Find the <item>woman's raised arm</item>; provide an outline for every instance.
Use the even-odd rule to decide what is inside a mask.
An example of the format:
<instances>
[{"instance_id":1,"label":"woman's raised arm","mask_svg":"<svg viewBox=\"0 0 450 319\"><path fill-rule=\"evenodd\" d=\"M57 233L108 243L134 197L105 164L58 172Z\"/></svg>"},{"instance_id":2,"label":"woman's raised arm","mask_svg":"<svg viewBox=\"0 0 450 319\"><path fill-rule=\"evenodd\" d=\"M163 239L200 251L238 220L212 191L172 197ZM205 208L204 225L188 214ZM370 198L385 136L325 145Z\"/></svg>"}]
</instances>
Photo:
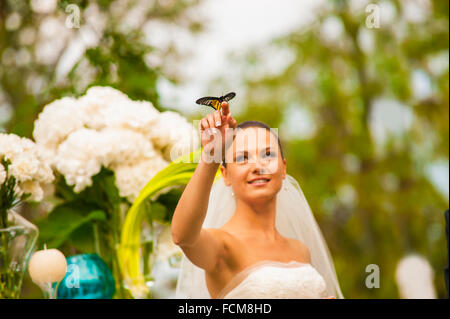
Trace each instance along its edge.
<instances>
[{"instance_id":1,"label":"woman's raised arm","mask_svg":"<svg viewBox=\"0 0 450 319\"><path fill-rule=\"evenodd\" d=\"M211 138L205 131L209 128L217 128L224 137L226 128L236 128L236 122L229 112L228 103L224 102L222 104L223 115L219 109L200 121L200 131L203 149L203 153L195 171L191 179L187 185L178 203L174 213L171 226L172 236L174 243L180 246L188 258L196 265L206 270L213 270L223 250L223 242L221 239L220 231L216 229L203 229L202 225L205 218L208 206L210 192L215 175L219 167L220 163L216 162L208 162L205 155L209 153L211 145ZM212 147L222 147L224 152L225 138Z\"/></svg>"}]
</instances>

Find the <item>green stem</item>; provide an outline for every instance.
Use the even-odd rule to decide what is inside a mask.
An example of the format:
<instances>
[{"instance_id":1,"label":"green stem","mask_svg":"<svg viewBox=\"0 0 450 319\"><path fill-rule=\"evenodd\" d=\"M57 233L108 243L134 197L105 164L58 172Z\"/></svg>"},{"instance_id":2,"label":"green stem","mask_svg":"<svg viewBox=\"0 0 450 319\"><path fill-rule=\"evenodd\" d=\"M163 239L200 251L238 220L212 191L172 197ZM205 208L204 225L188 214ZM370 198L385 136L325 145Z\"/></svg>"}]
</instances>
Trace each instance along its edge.
<instances>
[{"instance_id":1,"label":"green stem","mask_svg":"<svg viewBox=\"0 0 450 319\"><path fill-rule=\"evenodd\" d=\"M1 216L1 223L0 228L7 228L8 226L8 220L7 218L8 214L8 210L3 210L3 208L0 212Z\"/></svg>"},{"instance_id":2,"label":"green stem","mask_svg":"<svg viewBox=\"0 0 450 319\"><path fill-rule=\"evenodd\" d=\"M18 298L20 293L16 293L15 280L15 276L14 272L10 270L11 257L9 253L9 243L8 245L9 239L8 237L9 235L7 231L0 232L1 240L0 255L0 259L2 263L2 267L0 275L0 299L11 299ZM6 227L2 228L6 230Z\"/></svg>"},{"instance_id":3,"label":"green stem","mask_svg":"<svg viewBox=\"0 0 450 319\"><path fill-rule=\"evenodd\" d=\"M120 231L121 227L120 222L120 206L114 205L111 213L111 217L112 241L110 245L112 256L112 269L116 287L116 298L125 298L126 292L125 294L124 288L122 282L122 276L120 270L118 256L118 248L120 236Z\"/></svg>"},{"instance_id":4,"label":"green stem","mask_svg":"<svg viewBox=\"0 0 450 319\"><path fill-rule=\"evenodd\" d=\"M95 222L93 225L94 240L96 253L100 256L102 256L100 246L99 232L98 227L98 223Z\"/></svg>"},{"instance_id":5,"label":"green stem","mask_svg":"<svg viewBox=\"0 0 450 319\"><path fill-rule=\"evenodd\" d=\"M7 298L7 293L9 289L9 279L8 281L9 274L9 270L8 268L9 264L7 247L7 243L6 234L2 232L1 234L0 232L1 238L2 246L0 250L0 260L2 260L2 267L0 277L0 289L1 293L0 295L0 299Z\"/></svg>"},{"instance_id":6,"label":"green stem","mask_svg":"<svg viewBox=\"0 0 450 319\"><path fill-rule=\"evenodd\" d=\"M0 275L0 286L1 296L0 294L1 299L6 298L7 298L7 293L9 285L8 280L8 273L9 275L8 266L9 266L8 253L7 234L4 232L0 232L2 246L0 248L0 259L2 262L2 267ZM3 216L7 214L3 211L1 212L2 216L2 224L1 228L6 229Z\"/></svg>"}]
</instances>

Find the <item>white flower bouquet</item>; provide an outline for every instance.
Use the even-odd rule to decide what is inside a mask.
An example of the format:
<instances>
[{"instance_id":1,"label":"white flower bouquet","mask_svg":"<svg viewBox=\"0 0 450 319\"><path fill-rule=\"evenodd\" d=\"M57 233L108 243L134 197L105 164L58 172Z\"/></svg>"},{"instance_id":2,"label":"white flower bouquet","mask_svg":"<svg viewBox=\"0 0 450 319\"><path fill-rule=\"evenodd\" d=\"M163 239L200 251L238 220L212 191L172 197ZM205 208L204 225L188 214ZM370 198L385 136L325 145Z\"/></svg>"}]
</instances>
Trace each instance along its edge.
<instances>
[{"instance_id":1,"label":"white flower bouquet","mask_svg":"<svg viewBox=\"0 0 450 319\"><path fill-rule=\"evenodd\" d=\"M194 150L199 147L199 138L195 128L177 113L169 111L161 113L148 101L132 101L123 93L110 87L92 87L79 99L66 97L48 104L35 122L33 136L37 144L41 147L49 165L65 177L67 184L74 187L75 192L79 192L92 185L92 177L100 172L102 166L115 172L117 186L122 197L126 197L131 202L137 197L140 191L151 178L171 161Z\"/></svg>"},{"instance_id":2,"label":"white flower bouquet","mask_svg":"<svg viewBox=\"0 0 450 319\"><path fill-rule=\"evenodd\" d=\"M38 201L42 200L54 178L52 171L48 165L43 162L36 144L28 139L12 134L0 133L0 274L0 299L7 298L18 298L24 272L30 254L34 247L37 235L36 227L14 212L13 208L22 201L27 200Z\"/></svg>"},{"instance_id":3,"label":"white flower bouquet","mask_svg":"<svg viewBox=\"0 0 450 319\"><path fill-rule=\"evenodd\" d=\"M51 247L57 247L69 243L79 251L85 253L97 252L112 269L116 282L116 291L120 297L126 296L123 288L117 252L124 220L127 210L138 197L141 191L156 174L168 166L170 162L197 149L200 145L197 130L184 118L174 111L160 112L148 101L133 101L121 92L110 87L91 87L84 96L77 98L66 97L47 104L35 122L33 136L46 164L53 169L56 179L55 195L61 202L39 226L41 234L40 240ZM146 201L150 211L153 204L158 204L149 219L156 217L166 221L170 220L170 209L162 210L166 204L156 202L160 196L168 194L175 187L168 185L151 196L151 200Z\"/></svg>"},{"instance_id":4,"label":"white flower bouquet","mask_svg":"<svg viewBox=\"0 0 450 319\"><path fill-rule=\"evenodd\" d=\"M48 190L54 179L53 173L50 167L43 160L43 156L34 142L26 138L23 138L13 134L0 133L0 211L2 215L2 222L6 218L6 213L12 208L17 205L20 201L28 198L34 201L41 201L44 196L44 192ZM7 228L6 222L0 225L0 228Z\"/></svg>"}]
</instances>

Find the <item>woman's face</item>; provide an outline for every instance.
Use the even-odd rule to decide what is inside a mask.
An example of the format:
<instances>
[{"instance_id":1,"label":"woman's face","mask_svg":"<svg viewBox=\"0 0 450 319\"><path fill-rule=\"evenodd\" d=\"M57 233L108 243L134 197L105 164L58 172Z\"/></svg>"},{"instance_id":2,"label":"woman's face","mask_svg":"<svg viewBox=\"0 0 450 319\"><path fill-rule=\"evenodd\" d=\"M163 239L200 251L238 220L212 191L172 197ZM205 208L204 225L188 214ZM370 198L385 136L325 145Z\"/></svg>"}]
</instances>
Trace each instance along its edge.
<instances>
[{"instance_id":1,"label":"woman's face","mask_svg":"<svg viewBox=\"0 0 450 319\"><path fill-rule=\"evenodd\" d=\"M266 200L271 198L276 195L281 188L283 180L286 175L286 160L281 157L277 139L270 131L264 128L256 127L249 127L251 128L238 129L235 139L230 147L226 150L225 157L227 167L221 166L221 170L226 186L232 186L236 198L238 198L249 201L256 200Z\"/></svg>"}]
</instances>

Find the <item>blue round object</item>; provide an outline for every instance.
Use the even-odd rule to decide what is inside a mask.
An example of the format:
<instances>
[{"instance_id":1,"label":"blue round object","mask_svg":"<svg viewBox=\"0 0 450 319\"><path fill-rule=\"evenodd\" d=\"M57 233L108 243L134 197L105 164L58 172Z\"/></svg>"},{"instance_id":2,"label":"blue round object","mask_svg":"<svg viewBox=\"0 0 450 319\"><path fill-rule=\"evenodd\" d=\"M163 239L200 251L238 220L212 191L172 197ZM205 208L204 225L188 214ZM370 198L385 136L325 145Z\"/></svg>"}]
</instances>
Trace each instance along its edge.
<instances>
[{"instance_id":1,"label":"blue round object","mask_svg":"<svg viewBox=\"0 0 450 319\"><path fill-rule=\"evenodd\" d=\"M96 254L83 254L72 256L67 258L67 272L64 278L60 283L57 289L57 299L111 299L115 291L115 282L112 273L104 261Z\"/></svg>"}]
</instances>

